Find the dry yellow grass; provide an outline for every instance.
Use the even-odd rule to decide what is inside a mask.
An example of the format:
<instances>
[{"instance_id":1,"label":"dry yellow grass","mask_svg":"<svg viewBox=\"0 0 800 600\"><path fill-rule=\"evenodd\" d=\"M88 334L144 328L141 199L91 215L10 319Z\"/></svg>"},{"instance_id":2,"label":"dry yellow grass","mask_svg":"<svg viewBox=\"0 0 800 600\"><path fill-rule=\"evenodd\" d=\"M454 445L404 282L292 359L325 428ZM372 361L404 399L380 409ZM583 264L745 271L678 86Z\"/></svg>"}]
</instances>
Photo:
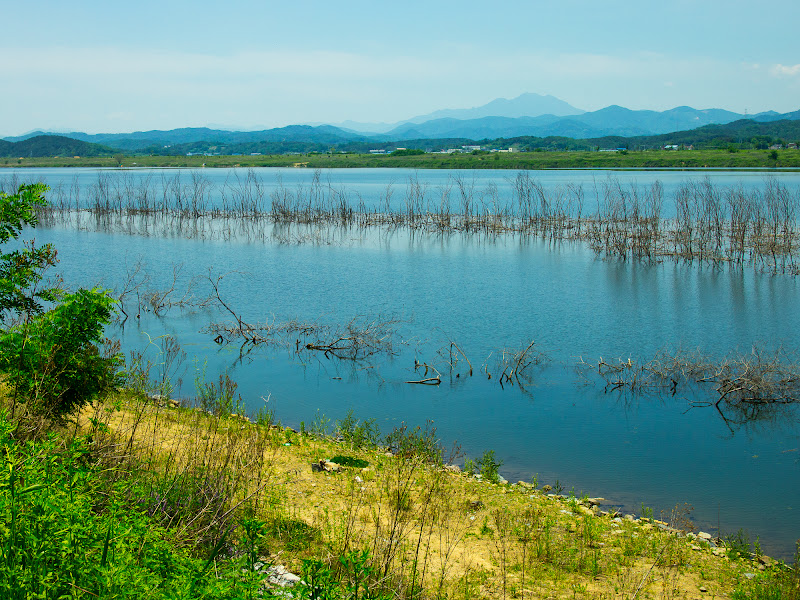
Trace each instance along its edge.
<instances>
[{"instance_id":1,"label":"dry yellow grass","mask_svg":"<svg viewBox=\"0 0 800 600\"><path fill-rule=\"evenodd\" d=\"M241 483L241 499L252 503L262 519L303 525L298 534L309 539L292 541L278 537L270 542L271 557L298 573L301 559L311 557L333 562L350 551L369 549L376 581L404 598L421 591L422 597L488 598L726 598L746 575L767 568L757 562L728 559L693 539L664 528L667 524L607 516L580 499L546 496L529 485L496 485L425 463L413 456L400 458L379 450L352 449L331 439L308 436L281 427L256 425L236 417L216 418L196 410L167 407L121 396L81 415L80 426L89 427L102 421L109 443L122 457L131 449L154 470L226 468ZM368 468L341 468L336 471L312 471L312 464L339 454L367 460Z\"/></svg>"}]
</instances>

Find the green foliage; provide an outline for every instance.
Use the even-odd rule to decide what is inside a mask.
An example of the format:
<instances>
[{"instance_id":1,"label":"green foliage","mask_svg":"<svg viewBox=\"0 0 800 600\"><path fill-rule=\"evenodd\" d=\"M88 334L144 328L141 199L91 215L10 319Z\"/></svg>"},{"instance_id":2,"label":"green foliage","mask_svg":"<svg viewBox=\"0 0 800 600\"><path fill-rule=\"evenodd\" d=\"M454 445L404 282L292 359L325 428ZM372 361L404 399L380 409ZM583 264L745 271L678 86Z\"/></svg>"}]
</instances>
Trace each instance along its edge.
<instances>
[{"instance_id":1,"label":"green foliage","mask_svg":"<svg viewBox=\"0 0 800 600\"><path fill-rule=\"evenodd\" d=\"M476 461L480 471L480 473L484 479L493 483L499 483L499 469L502 465L503 461L496 458L494 450L486 450L480 458Z\"/></svg>"},{"instance_id":2,"label":"green foliage","mask_svg":"<svg viewBox=\"0 0 800 600\"><path fill-rule=\"evenodd\" d=\"M55 262L55 251L50 245L38 248L31 244L26 249L0 254L0 318L6 323L7 312L14 315L14 324L0 332L0 371L4 372L13 390L14 410L18 401L24 403L28 414L55 420L60 420L118 383L117 369L120 360L117 355L101 356L98 346L103 340L103 328L112 318L114 301L108 293L97 289L82 290L66 295L56 288L39 288L44 270ZM44 193L48 188L42 184L21 185L15 195L0 194L0 244L17 238L25 226L33 226L37 223L36 210L45 205ZM45 313L42 302L58 302Z\"/></svg>"},{"instance_id":3,"label":"green foliage","mask_svg":"<svg viewBox=\"0 0 800 600\"><path fill-rule=\"evenodd\" d=\"M56 299L58 291L52 288L38 289L44 269L56 263L56 252L50 244L38 248L32 244L26 244L25 249L8 252L0 251L0 321L5 321L9 314L36 314L42 311L42 302L49 302ZM37 222L36 210L46 204L43 194L48 188L42 184L20 185L16 194L10 195L0 191L0 245L18 238L24 226L35 226Z\"/></svg>"},{"instance_id":4,"label":"green foliage","mask_svg":"<svg viewBox=\"0 0 800 600\"><path fill-rule=\"evenodd\" d=\"M751 554L751 544L749 535L744 529L740 528L737 533L725 537L728 557L732 559L745 558L750 558Z\"/></svg>"},{"instance_id":5,"label":"green foliage","mask_svg":"<svg viewBox=\"0 0 800 600\"><path fill-rule=\"evenodd\" d=\"M207 383L200 374L196 380L196 401L197 407L215 416L228 416L232 414L242 414L244 410L244 401L236 392L238 384L230 378L229 373L219 374L218 383Z\"/></svg>"},{"instance_id":6,"label":"green foliage","mask_svg":"<svg viewBox=\"0 0 800 600\"><path fill-rule=\"evenodd\" d=\"M59 420L93 400L102 393L116 386L120 381L117 374L118 358L103 356L97 347L103 340L103 328L111 319L114 300L105 292L93 288L64 295L59 304L49 311L35 316L0 333L0 368L7 376L16 397L22 397L29 413Z\"/></svg>"},{"instance_id":7,"label":"green foliage","mask_svg":"<svg viewBox=\"0 0 800 600\"><path fill-rule=\"evenodd\" d=\"M443 464L444 451L436 437L436 430L431 421L428 421L424 430L418 426L412 429L403 423L400 427L396 427L386 436L385 443L390 451L401 458L418 460L427 463L437 465Z\"/></svg>"},{"instance_id":8,"label":"green foliage","mask_svg":"<svg viewBox=\"0 0 800 600\"><path fill-rule=\"evenodd\" d=\"M207 557L193 559L187 552L168 544L166 531L128 503L128 481L110 482L103 479L103 470L93 464L91 443L84 437L65 441L53 437L35 442L16 442L9 436L14 426L4 414L0 414L0 451L3 467L0 473L0 596L5 600L37 598L229 598L236 580L224 571L221 578L205 576L210 565Z\"/></svg>"},{"instance_id":9,"label":"green foliage","mask_svg":"<svg viewBox=\"0 0 800 600\"><path fill-rule=\"evenodd\" d=\"M408 149L402 148L404 149L397 149L390 154L393 156L413 156L424 155L425 151L421 149L413 149L415 148Z\"/></svg>"},{"instance_id":10,"label":"green foliage","mask_svg":"<svg viewBox=\"0 0 800 600\"><path fill-rule=\"evenodd\" d=\"M378 445L380 434L377 422L374 418L362 421L357 420L351 408L343 420L336 422L336 431L341 438L353 448L372 448ZM312 424L312 431L317 430Z\"/></svg>"},{"instance_id":11,"label":"green foliage","mask_svg":"<svg viewBox=\"0 0 800 600\"><path fill-rule=\"evenodd\" d=\"M368 466L369 462L365 460L350 456L341 455L337 455L332 457L331 461L341 466L357 468L364 468Z\"/></svg>"}]
</instances>

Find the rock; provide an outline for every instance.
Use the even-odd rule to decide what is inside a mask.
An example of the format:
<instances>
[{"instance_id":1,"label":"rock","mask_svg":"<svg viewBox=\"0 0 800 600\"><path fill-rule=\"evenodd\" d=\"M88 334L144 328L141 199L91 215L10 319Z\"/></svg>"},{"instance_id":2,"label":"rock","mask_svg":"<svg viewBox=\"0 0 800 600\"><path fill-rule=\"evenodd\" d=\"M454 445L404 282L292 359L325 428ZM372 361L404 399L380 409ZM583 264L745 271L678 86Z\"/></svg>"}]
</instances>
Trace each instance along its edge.
<instances>
[{"instance_id":1,"label":"rock","mask_svg":"<svg viewBox=\"0 0 800 600\"><path fill-rule=\"evenodd\" d=\"M320 472L324 471L324 469L323 465L318 462L313 462L315 463L311 463L311 466L312 472Z\"/></svg>"},{"instance_id":2,"label":"rock","mask_svg":"<svg viewBox=\"0 0 800 600\"><path fill-rule=\"evenodd\" d=\"M526 490L529 490L534 489L532 484L528 483L524 481L520 480L521 481L518 481L516 485Z\"/></svg>"},{"instance_id":3,"label":"rock","mask_svg":"<svg viewBox=\"0 0 800 600\"><path fill-rule=\"evenodd\" d=\"M706 593L708 590L704 587L702 585L699 589L700 592L702 593Z\"/></svg>"},{"instance_id":4,"label":"rock","mask_svg":"<svg viewBox=\"0 0 800 600\"><path fill-rule=\"evenodd\" d=\"M594 506L599 506L603 501L604 503L605 499L600 497L596 497L598 498L587 498L585 501L591 505Z\"/></svg>"},{"instance_id":5,"label":"rock","mask_svg":"<svg viewBox=\"0 0 800 600\"><path fill-rule=\"evenodd\" d=\"M542 488L542 492L544 493L548 493L549 492L553 489L551 485L544 485Z\"/></svg>"},{"instance_id":6,"label":"rock","mask_svg":"<svg viewBox=\"0 0 800 600\"><path fill-rule=\"evenodd\" d=\"M709 533L700 531L696 536L702 540L709 541L713 538L712 537Z\"/></svg>"},{"instance_id":7,"label":"rock","mask_svg":"<svg viewBox=\"0 0 800 600\"><path fill-rule=\"evenodd\" d=\"M447 472L456 473L461 473L461 468L457 465L448 464L443 466L443 470Z\"/></svg>"},{"instance_id":8,"label":"rock","mask_svg":"<svg viewBox=\"0 0 800 600\"><path fill-rule=\"evenodd\" d=\"M745 578L749 579L753 579L755 577L755 573L749 573L749 572L743 574Z\"/></svg>"},{"instance_id":9,"label":"rock","mask_svg":"<svg viewBox=\"0 0 800 600\"><path fill-rule=\"evenodd\" d=\"M290 572L283 565L277 565L267 569L268 579L270 583L279 587L291 587L300 581L300 577Z\"/></svg>"},{"instance_id":10,"label":"rock","mask_svg":"<svg viewBox=\"0 0 800 600\"><path fill-rule=\"evenodd\" d=\"M476 511L481 509L484 507L484 503L479 499L473 498L467 501L467 507L469 510Z\"/></svg>"},{"instance_id":11,"label":"rock","mask_svg":"<svg viewBox=\"0 0 800 600\"><path fill-rule=\"evenodd\" d=\"M357 476L354 478L355 482L360 484L363 483L363 479L361 477Z\"/></svg>"},{"instance_id":12,"label":"rock","mask_svg":"<svg viewBox=\"0 0 800 600\"><path fill-rule=\"evenodd\" d=\"M506 479L502 476L498 474L497 477L497 483L501 485L505 485L508 484L508 480Z\"/></svg>"}]
</instances>

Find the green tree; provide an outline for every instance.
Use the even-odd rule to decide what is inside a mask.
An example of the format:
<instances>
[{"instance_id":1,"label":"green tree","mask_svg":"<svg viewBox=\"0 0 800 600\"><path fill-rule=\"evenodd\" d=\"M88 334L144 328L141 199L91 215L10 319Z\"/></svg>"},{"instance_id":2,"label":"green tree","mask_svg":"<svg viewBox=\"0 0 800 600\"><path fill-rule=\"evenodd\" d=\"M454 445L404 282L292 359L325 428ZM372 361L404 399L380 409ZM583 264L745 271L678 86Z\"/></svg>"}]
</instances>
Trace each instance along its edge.
<instances>
[{"instance_id":1,"label":"green tree","mask_svg":"<svg viewBox=\"0 0 800 600\"><path fill-rule=\"evenodd\" d=\"M55 249L49 245L38 247L31 243L21 250L5 252L0 247L0 317L3 327L0 331L0 368L12 390L12 417L20 403L25 409L22 414L58 421L93 400L100 394L119 383L119 355L102 355L98 347L104 342L103 329L113 316L115 302L107 292L98 289L82 290L68 294L55 287L41 287L44 271L56 262ZM33 226L37 223L36 210L45 205L44 192L48 189L43 184L22 185L14 195L0 194L0 244L17 239L24 226Z\"/></svg>"},{"instance_id":2,"label":"green tree","mask_svg":"<svg viewBox=\"0 0 800 600\"><path fill-rule=\"evenodd\" d=\"M56 250L50 245L38 247L28 243L24 249L4 253L0 247L0 322L4 324L8 318L37 314L42 311L42 302L51 302L57 299L57 290L52 288L39 289L44 271L56 262ZM46 204L43 195L47 188L43 184L21 185L17 193L10 196L0 191L0 246L17 238L25 226L35 226L37 222L36 210Z\"/></svg>"}]
</instances>

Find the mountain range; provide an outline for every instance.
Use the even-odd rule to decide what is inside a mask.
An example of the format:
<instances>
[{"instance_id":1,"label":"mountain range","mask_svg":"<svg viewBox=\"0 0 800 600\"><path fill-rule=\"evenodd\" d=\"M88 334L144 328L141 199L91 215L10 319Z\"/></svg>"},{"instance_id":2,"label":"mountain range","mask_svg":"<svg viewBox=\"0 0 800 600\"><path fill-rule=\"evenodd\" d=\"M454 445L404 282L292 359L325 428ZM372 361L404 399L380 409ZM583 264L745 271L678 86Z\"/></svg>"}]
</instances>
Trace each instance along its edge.
<instances>
[{"instance_id":1,"label":"mountain range","mask_svg":"<svg viewBox=\"0 0 800 600\"><path fill-rule=\"evenodd\" d=\"M258 131L231 131L222 129L190 128L111 134L61 133L58 142L51 139L46 143L52 155L90 155L94 152L156 153L160 154L198 152L221 153L292 152L323 151L331 148L354 151L366 151L371 146L378 148L391 146L391 143L414 141L417 147L432 145L427 140L462 142L526 137L589 140L603 138L639 138L675 132L691 131L710 125L725 125L745 119L749 122L763 123L800 120L800 111L781 114L771 111L749 116L720 109L696 109L684 106L665 111L633 110L614 105L595 111L586 112L554 97L535 94L524 94L511 100L500 98L481 106L467 109L445 109L392 124L372 124L349 122L332 125L295 125ZM35 155L33 150L17 144L48 132L36 131L0 141L0 155L11 156ZM70 147L67 138L100 145L105 148Z\"/></svg>"}]
</instances>

